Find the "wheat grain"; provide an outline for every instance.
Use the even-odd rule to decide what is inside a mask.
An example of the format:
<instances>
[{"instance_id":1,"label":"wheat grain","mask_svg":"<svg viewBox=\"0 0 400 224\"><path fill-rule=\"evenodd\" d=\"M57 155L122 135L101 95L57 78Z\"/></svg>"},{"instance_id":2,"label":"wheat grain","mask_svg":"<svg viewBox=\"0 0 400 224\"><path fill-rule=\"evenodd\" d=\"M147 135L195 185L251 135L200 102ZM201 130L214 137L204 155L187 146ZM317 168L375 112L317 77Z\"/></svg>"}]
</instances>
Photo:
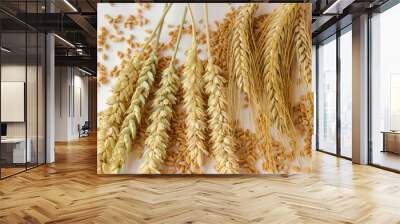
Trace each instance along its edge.
<instances>
[{"instance_id":1,"label":"wheat grain","mask_svg":"<svg viewBox=\"0 0 400 224\"><path fill-rule=\"evenodd\" d=\"M220 67L223 73L224 80L229 80L228 74L228 59L229 55L227 54L229 42L230 36L231 30L233 26L236 15L236 11L231 11L226 14L222 22L216 22L217 27L216 31L211 33L211 45L216 47L212 48L212 53L214 57L214 63Z\"/></svg>"},{"instance_id":2,"label":"wheat grain","mask_svg":"<svg viewBox=\"0 0 400 224\"><path fill-rule=\"evenodd\" d=\"M239 155L239 162L240 166L244 172L249 173L258 173L258 171L256 165L257 152L256 148L257 140L256 134L252 133L247 129L243 129L237 125L234 128L236 141L237 143L237 150L238 150L237 154Z\"/></svg>"}]
</instances>

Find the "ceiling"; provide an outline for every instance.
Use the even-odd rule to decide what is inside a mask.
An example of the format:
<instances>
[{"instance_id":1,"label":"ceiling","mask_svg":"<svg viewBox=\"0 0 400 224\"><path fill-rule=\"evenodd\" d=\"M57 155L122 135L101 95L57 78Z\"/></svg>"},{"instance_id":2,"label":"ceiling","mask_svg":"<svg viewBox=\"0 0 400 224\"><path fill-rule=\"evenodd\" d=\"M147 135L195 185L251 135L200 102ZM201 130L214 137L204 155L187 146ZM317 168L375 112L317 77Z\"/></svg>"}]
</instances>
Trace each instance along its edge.
<instances>
[{"instance_id":1,"label":"ceiling","mask_svg":"<svg viewBox=\"0 0 400 224\"><path fill-rule=\"evenodd\" d=\"M16 37L15 33L29 28L43 32L54 32L61 37L55 39L56 49L56 64L61 65L74 63L74 65L84 67L91 71L95 72L96 68L96 38L97 18L96 13L97 3L102 2L109 2L98 0L47 0L47 5L45 0L0 0L0 19L2 32L10 32L15 34L9 34L4 37L10 39L5 41L10 42L15 41L14 47L25 46L21 39ZM382 4L389 0L311 0L313 12L312 23L313 41L315 44L335 32L339 27L351 24L352 17ZM299 0L288 0L284 1L270 0L270 2L310 2ZM75 45L74 47L62 40L63 39ZM120 2L128 2L126 1L117 1Z\"/></svg>"}]
</instances>

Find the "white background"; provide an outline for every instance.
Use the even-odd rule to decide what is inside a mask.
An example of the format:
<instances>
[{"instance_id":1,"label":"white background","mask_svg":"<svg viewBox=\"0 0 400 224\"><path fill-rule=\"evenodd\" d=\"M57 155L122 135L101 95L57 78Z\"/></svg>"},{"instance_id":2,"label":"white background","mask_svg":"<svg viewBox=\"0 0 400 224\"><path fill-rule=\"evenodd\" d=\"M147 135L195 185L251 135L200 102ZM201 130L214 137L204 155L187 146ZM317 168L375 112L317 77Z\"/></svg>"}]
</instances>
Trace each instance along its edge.
<instances>
[{"instance_id":1,"label":"white background","mask_svg":"<svg viewBox=\"0 0 400 224\"><path fill-rule=\"evenodd\" d=\"M130 15L135 15L137 7L140 7L139 4L131 3L98 3L98 30L102 27L106 27L108 31L117 36L112 27L105 18L105 14L115 17L121 14L124 22ZM143 30L149 29L153 30L159 20L164 8L164 3L152 3L152 8L148 11L144 10L144 17L150 20L149 24L143 27L137 27L131 30L124 28L122 21L119 27L125 37L128 38L130 34L134 34L136 42L143 42L144 38L150 35ZM105 66L109 73L115 65L119 65L121 61L116 55L118 51L125 52L128 47L126 42L115 43L107 41L110 46L109 51L98 53L98 61ZM169 23L175 26L180 24L184 9L187 4L181 3L174 3L165 19L163 30L160 38L161 42L169 42L168 33L174 28L168 28ZM215 21L222 22L225 14L231 10L231 7L239 7L240 3L231 4L225 3L212 3L208 5L208 18L211 31L216 29ZM106 100L111 94L111 88L115 80L111 80L108 84L98 86L98 100L97 102L98 112L103 111L106 107ZM138 169L143 159L138 159L134 152L129 155L124 168L122 169L122 173L140 173ZM204 20L203 15L203 3L193 3L191 6L196 22L196 28L204 34L204 22L200 24L199 21ZM177 57L182 64L185 61L184 52L191 47L191 35L183 35ZM254 130L249 110L243 110L241 116L241 123L243 128ZM280 4L260 3L257 11L257 15L269 13ZM205 173L211 174L216 173L213 161L209 161L204 169ZM198 45L202 50L201 59L206 59L206 45ZM258 168L262 174L261 159L257 162ZM187 25L192 23L188 13L186 17ZM105 62L102 58L103 53L107 54L108 58ZM172 51L166 51L166 55L171 55Z\"/></svg>"}]
</instances>

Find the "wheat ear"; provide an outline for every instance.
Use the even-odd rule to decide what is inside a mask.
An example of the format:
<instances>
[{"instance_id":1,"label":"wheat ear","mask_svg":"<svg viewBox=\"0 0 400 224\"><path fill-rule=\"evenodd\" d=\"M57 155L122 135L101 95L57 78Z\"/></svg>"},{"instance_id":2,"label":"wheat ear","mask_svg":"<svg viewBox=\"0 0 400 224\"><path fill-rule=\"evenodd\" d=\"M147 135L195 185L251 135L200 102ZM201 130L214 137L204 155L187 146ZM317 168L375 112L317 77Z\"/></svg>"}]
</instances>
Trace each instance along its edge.
<instances>
[{"instance_id":1,"label":"wheat ear","mask_svg":"<svg viewBox=\"0 0 400 224\"><path fill-rule=\"evenodd\" d=\"M138 71L140 68L140 64L137 59L137 56L135 55L130 62L126 64L120 75L116 81L112 89L112 94L110 98L108 98L107 103L108 107L103 114L102 122L100 122L98 136L99 141L98 144L98 154L100 163L107 163L108 158L111 158L112 150L115 145L117 141L120 130L120 126L125 116L126 109L129 107L131 97L135 88L138 75Z\"/></svg>"},{"instance_id":2,"label":"wheat ear","mask_svg":"<svg viewBox=\"0 0 400 224\"><path fill-rule=\"evenodd\" d=\"M311 44L310 39L311 39L308 26L308 21L306 21L307 16L306 15L306 9L302 6L299 11L298 16L296 20L295 31L295 43L297 58L299 64L301 68L301 72L303 73L304 82L307 86L307 90L311 90L311 78L312 74L311 55Z\"/></svg>"},{"instance_id":3,"label":"wheat ear","mask_svg":"<svg viewBox=\"0 0 400 224\"><path fill-rule=\"evenodd\" d=\"M108 106L102 114L102 118L99 123L97 156L98 158L98 173L108 172L109 164L106 163L112 158L112 152L118 139L120 132L120 127L125 117L126 111L128 109L134 91L136 87L136 84L141 66L140 60L140 54L134 54L130 60L123 68L120 75L112 88L112 93L111 97L107 99L107 104ZM161 25L161 19L147 40L143 45L142 49L146 49L157 33L158 30Z\"/></svg>"},{"instance_id":4,"label":"wheat ear","mask_svg":"<svg viewBox=\"0 0 400 224\"><path fill-rule=\"evenodd\" d=\"M231 36L229 41L228 54L231 56L228 58L229 80L228 86L229 88L229 100L231 107L230 116L236 120L238 117L239 106L238 99L238 88L244 92L249 97L251 97L250 89L252 76L256 73L254 65L255 65L254 60L255 60L254 53L255 50L253 36L253 18L258 6L253 3L248 3L240 9L233 25Z\"/></svg>"},{"instance_id":5,"label":"wheat ear","mask_svg":"<svg viewBox=\"0 0 400 224\"><path fill-rule=\"evenodd\" d=\"M261 65L255 86L256 106L258 149L264 156L263 168L268 171L276 173L281 171L275 157L275 153L272 142L271 131L272 124L276 126L280 132L288 135L293 143L294 131L294 126L290 114L290 108L287 90L288 82L291 80L287 78L291 71L291 45L293 37L292 31L294 26L295 15L296 15L293 5L286 4L273 12L264 22L261 26L261 32L257 42L260 50L257 55L257 64ZM292 23L288 24L290 20Z\"/></svg>"},{"instance_id":6,"label":"wheat ear","mask_svg":"<svg viewBox=\"0 0 400 224\"><path fill-rule=\"evenodd\" d=\"M145 62L139 73L139 77L137 82L137 86L135 90L131 99L130 106L126 112L126 116L123 122L121 127L121 131L114 149L112 155L112 160L109 168L109 172L113 173L117 173L125 162L127 155L131 150L133 141L135 139L136 135L141 123L141 118L144 107L147 99L149 95L154 82L158 60L156 52L158 47L159 40L162 29L162 25L165 17L171 6L172 5L167 5L161 18L161 25L158 30L157 37L154 41L155 41L155 45L152 52L149 57Z\"/></svg>"},{"instance_id":7,"label":"wheat ear","mask_svg":"<svg viewBox=\"0 0 400 224\"><path fill-rule=\"evenodd\" d=\"M179 89L179 85L180 79L174 65L182 33L184 22L186 15L187 8L185 8L180 26L174 53L169 65L162 73L161 86L156 92L156 95L152 107L152 111L150 118L151 123L147 129L148 136L145 142L146 149L143 155L144 161L140 168L143 173L150 174L158 174L166 156L166 152L169 140L170 123L173 116L173 107L176 103L177 100L176 95Z\"/></svg>"},{"instance_id":8,"label":"wheat ear","mask_svg":"<svg viewBox=\"0 0 400 224\"><path fill-rule=\"evenodd\" d=\"M290 116L290 109L288 99L285 98L285 87L283 75L284 72L280 63L281 59L286 57L282 53L287 46L282 46L282 40L293 34L288 33L287 27L290 26L289 21L294 21L296 16L296 7L292 5L288 4L281 7L283 8L277 12L271 21L270 28L266 30L267 34L265 35L266 39L261 48L262 51L261 56L262 70L263 84L266 90L266 96L264 99L264 105L269 105L268 111L270 112L269 116L281 133L293 133L294 128L292 120Z\"/></svg>"},{"instance_id":9,"label":"wheat ear","mask_svg":"<svg viewBox=\"0 0 400 224\"><path fill-rule=\"evenodd\" d=\"M312 62L311 55L311 41L309 23L307 19L308 6L302 6L300 8L295 27L295 43L297 58L297 62L299 65L300 69L307 92L305 97L308 108L309 108L306 114L307 125L304 149L307 155L311 155L311 149L313 130L313 96L311 86L312 67L311 62Z\"/></svg>"},{"instance_id":10,"label":"wheat ear","mask_svg":"<svg viewBox=\"0 0 400 224\"><path fill-rule=\"evenodd\" d=\"M202 76L204 71L202 63L198 57L197 50L196 33L195 22L189 3L188 8L192 23L192 47L187 53L183 73L184 107L186 114L186 125L187 149L188 151L186 160L190 167L190 172L200 172L200 168L203 164L204 155L208 155L205 142L205 132L207 127L206 122L205 101L203 95L203 89L204 85Z\"/></svg>"},{"instance_id":11,"label":"wheat ear","mask_svg":"<svg viewBox=\"0 0 400 224\"><path fill-rule=\"evenodd\" d=\"M225 80L221 75L221 69L213 63L213 57L211 51L210 38L208 20L208 13L207 2L204 5L204 13L205 21L208 52L208 62L204 78L206 84L205 91L208 96L208 104L209 126L211 129L211 140L213 144L213 152L216 162L216 169L218 173L225 174L234 174L239 173L239 169L238 158L235 153L235 146L232 127L229 118L227 108L227 99L226 94L224 91L224 86Z\"/></svg>"}]
</instances>

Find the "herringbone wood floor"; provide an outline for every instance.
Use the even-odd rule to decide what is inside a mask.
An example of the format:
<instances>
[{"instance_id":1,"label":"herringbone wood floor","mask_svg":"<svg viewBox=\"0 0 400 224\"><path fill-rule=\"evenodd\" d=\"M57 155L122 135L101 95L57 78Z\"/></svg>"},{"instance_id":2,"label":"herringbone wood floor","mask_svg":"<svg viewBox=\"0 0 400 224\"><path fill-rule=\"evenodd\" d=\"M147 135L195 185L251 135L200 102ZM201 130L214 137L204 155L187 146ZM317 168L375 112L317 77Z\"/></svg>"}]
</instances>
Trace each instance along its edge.
<instances>
[{"instance_id":1,"label":"herringbone wood floor","mask_svg":"<svg viewBox=\"0 0 400 224\"><path fill-rule=\"evenodd\" d=\"M67 144L58 144L55 164L40 167L22 174L0 181L0 223L178 223L374 223L400 223L400 175L366 166L352 165L349 161L316 152L313 160L314 170L311 175L293 175L288 177L274 176L225 176L221 177L199 176L174 177L134 176L97 176L96 171L96 139L91 137Z\"/></svg>"}]
</instances>

